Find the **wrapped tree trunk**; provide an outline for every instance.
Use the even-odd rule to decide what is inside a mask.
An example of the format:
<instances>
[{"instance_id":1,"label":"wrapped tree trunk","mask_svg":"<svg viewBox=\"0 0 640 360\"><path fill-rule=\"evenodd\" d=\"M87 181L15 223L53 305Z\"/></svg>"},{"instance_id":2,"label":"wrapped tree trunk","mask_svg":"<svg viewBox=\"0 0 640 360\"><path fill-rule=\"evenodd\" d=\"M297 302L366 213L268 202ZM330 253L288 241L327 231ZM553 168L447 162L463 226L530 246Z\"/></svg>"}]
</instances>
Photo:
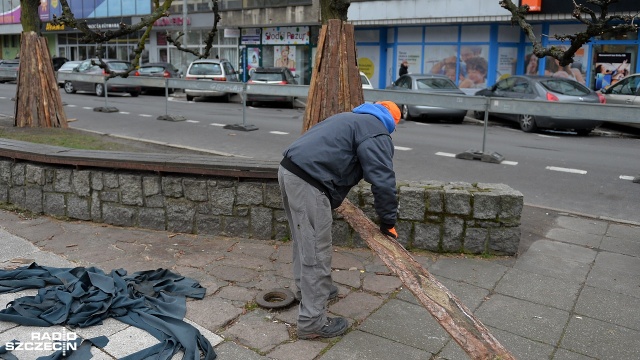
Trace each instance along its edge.
<instances>
[{"instance_id":1,"label":"wrapped tree trunk","mask_svg":"<svg viewBox=\"0 0 640 360\"><path fill-rule=\"evenodd\" d=\"M309 128L328 117L337 113L349 111L364 102L356 54L354 34L354 26L337 19L328 20L328 22L322 27L319 38L317 52L310 85L307 104L302 132L306 132Z\"/></svg>"},{"instance_id":2,"label":"wrapped tree trunk","mask_svg":"<svg viewBox=\"0 0 640 360\"><path fill-rule=\"evenodd\" d=\"M20 64L17 82L17 90L15 100L14 125L18 127L54 127L67 128L67 121L54 72L46 38L39 36L36 32L22 32L21 38L20 57Z\"/></svg>"},{"instance_id":3,"label":"wrapped tree trunk","mask_svg":"<svg viewBox=\"0 0 640 360\"><path fill-rule=\"evenodd\" d=\"M509 360L514 358L489 332L487 328L458 299L419 264L413 258L397 241L381 234L375 224L346 198L338 211L367 244L400 279L405 286L413 293L420 302L472 359L493 359ZM317 55L310 86L302 133L306 132L309 128L330 116L343 112L350 111L364 101L357 63L353 26L336 19L327 21L320 32Z\"/></svg>"}]
</instances>

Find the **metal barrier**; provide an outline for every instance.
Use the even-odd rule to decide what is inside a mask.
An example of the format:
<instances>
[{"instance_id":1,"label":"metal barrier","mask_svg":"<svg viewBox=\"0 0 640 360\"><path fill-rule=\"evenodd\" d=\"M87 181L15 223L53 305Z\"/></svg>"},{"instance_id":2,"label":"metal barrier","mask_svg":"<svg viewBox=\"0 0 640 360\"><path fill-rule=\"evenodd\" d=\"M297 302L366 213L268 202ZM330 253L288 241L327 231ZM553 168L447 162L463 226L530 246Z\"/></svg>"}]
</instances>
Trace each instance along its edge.
<instances>
[{"instance_id":1,"label":"metal barrier","mask_svg":"<svg viewBox=\"0 0 640 360\"><path fill-rule=\"evenodd\" d=\"M389 100L402 104L414 104L479 111L500 112L504 113L540 115L580 118L586 118L607 121L622 121L640 124L640 118L637 106L584 103L572 103L500 98L489 98L464 95L410 93L394 90L379 90L363 89L365 101ZM170 79L131 76L127 78L111 78L107 82L111 84L134 85L159 88L213 90L242 94L266 94L307 98L309 85L289 85L288 86L246 83L246 87L240 82L226 82L169 78ZM98 82L103 83L104 77L100 75L88 75L73 73L58 73L58 79L62 80Z\"/></svg>"},{"instance_id":2,"label":"metal barrier","mask_svg":"<svg viewBox=\"0 0 640 360\"><path fill-rule=\"evenodd\" d=\"M14 79L10 81L15 81L16 78L17 80L17 73L18 75L17 69L0 69L0 78L9 78Z\"/></svg>"},{"instance_id":3,"label":"metal barrier","mask_svg":"<svg viewBox=\"0 0 640 360\"><path fill-rule=\"evenodd\" d=\"M500 162L505 158L501 154L485 152L488 112L532 115L590 119L606 121L625 122L631 124L640 124L640 112L637 106L617 105L605 105L597 103L574 103L498 98L492 98L463 95L414 93L394 90L376 90L364 89L364 101L390 100L400 104L411 104L485 112L482 151L468 150L456 157L464 159L475 159L490 162ZM127 78L117 77L105 81L112 84L135 85L150 87L165 88L166 97L168 102L168 89L192 89L221 91L241 94L243 109L243 125L236 124L229 127L238 130L258 130L255 126L245 124L246 94L265 94L303 98L308 97L309 85L277 85L180 79L174 78L169 79L131 76ZM104 82L105 78L100 75L87 75L75 73L58 73L59 80ZM167 104L165 112L169 112ZM107 97L105 91L105 102Z\"/></svg>"}]
</instances>

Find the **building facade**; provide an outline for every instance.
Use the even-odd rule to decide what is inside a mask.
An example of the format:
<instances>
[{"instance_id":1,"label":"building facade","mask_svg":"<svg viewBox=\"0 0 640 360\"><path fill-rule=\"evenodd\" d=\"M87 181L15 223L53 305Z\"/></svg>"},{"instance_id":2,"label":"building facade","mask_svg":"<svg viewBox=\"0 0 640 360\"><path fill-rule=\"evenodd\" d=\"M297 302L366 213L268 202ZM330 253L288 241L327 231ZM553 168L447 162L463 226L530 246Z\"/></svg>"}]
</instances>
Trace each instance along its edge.
<instances>
[{"instance_id":1,"label":"building facade","mask_svg":"<svg viewBox=\"0 0 640 360\"><path fill-rule=\"evenodd\" d=\"M640 71L638 55L639 42L637 33L630 33L618 38L603 37L595 39L578 50L571 66L560 67L554 59L531 57L532 45L520 28L511 24L511 14L499 6L498 0L397 0L363 1L353 0L349 9L348 17L355 26L359 68L367 74L376 88L385 88L397 78L400 64L405 59L409 64L409 72L446 74L468 93L493 84L503 77L514 74L532 74L571 77L596 90L615 81L621 76ZM584 30L585 26L572 19L573 2L569 0L534 0L527 3L538 9L527 17L544 46L568 46L567 42L556 39L554 35L573 34ZM640 11L640 3L633 0L624 0L610 7L611 14L637 15Z\"/></svg>"},{"instance_id":2,"label":"building facade","mask_svg":"<svg viewBox=\"0 0 640 360\"><path fill-rule=\"evenodd\" d=\"M519 27L511 25L511 14L499 6L499 0L352 0L347 17L355 27L358 63L361 70L367 74L375 88L385 88L397 78L400 63L407 59L410 73L445 73L467 92L490 85L505 76L524 73L571 77L596 90L615 81L621 76L640 71L638 33L632 33L616 38L604 37L595 39L577 51L573 65L561 68L554 59L540 59L530 56L533 47ZM309 84L320 27L320 0L219 0L221 16L210 57L228 58L238 69L248 74L256 66L286 66L299 76L301 84ZM194 59L193 55L179 51L167 41L167 33L175 38L180 31L186 34L179 40L189 48L202 51L205 38L213 23L210 0L175 0L169 17L158 20L147 41L142 58L143 62L169 61L183 70ZM152 0L76 0L69 2L76 17L86 19L90 26L104 31L117 29L121 24L134 24L152 11ZM572 34L583 30L584 26L571 18L574 3L570 0L521 0L530 4L533 11L528 18L544 45L568 46L553 35ZM95 56L96 44L82 44L79 31L51 24L52 15L60 15L60 0L42 0L40 11L44 35L48 38L51 54L77 60ZM19 22L19 0L3 0L0 10L0 58L13 58L18 55L21 26ZM141 33L106 43L104 56L132 60ZM634 0L623 0L609 8L613 14L638 15L640 4Z\"/></svg>"}]
</instances>

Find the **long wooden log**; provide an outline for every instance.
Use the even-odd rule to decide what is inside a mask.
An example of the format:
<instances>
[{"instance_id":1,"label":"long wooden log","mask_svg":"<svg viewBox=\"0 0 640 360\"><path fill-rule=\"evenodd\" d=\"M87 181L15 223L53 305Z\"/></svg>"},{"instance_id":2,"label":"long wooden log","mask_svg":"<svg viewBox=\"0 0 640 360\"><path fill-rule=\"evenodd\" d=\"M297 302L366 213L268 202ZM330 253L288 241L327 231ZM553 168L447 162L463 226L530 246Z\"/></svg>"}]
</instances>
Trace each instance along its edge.
<instances>
[{"instance_id":1,"label":"long wooden log","mask_svg":"<svg viewBox=\"0 0 640 360\"><path fill-rule=\"evenodd\" d=\"M418 300L472 359L499 359L503 360L516 359L490 333L487 329L459 299L418 263L406 249L395 240L382 234L374 223L357 207L346 198L342 205L336 210L358 233L383 261L387 267L395 273L406 287L413 293Z\"/></svg>"}]
</instances>

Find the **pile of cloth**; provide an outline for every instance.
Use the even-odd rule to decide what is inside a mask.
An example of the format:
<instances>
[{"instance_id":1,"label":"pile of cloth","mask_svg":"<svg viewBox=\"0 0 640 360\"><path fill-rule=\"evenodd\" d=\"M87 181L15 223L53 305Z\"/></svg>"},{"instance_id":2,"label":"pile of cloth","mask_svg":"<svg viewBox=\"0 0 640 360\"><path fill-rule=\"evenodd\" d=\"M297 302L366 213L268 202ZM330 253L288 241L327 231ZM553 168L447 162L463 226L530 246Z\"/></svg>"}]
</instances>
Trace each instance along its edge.
<instances>
[{"instance_id":1,"label":"pile of cloth","mask_svg":"<svg viewBox=\"0 0 640 360\"><path fill-rule=\"evenodd\" d=\"M113 318L146 331L159 340L158 344L127 356L122 360L170 359L179 351L184 351L184 360L212 360L216 358L212 345L195 327L184 321L186 310L186 297L202 299L207 291L196 281L164 269L137 272L129 276L124 269L113 270L108 274L94 267L58 268L42 266L33 263L13 270L0 270L0 294L21 291L27 289L38 289L38 295L21 297L9 303L7 308L0 310L0 321L7 321L28 326L46 327L56 325L76 327L85 327L102 324L103 319ZM91 346L104 347L109 341L104 337L89 339L78 339L80 346L71 354L67 351L65 359L89 359ZM16 359L5 346L0 346L0 359ZM61 351L57 351L45 359L62 359Z\"/></svg>"}]
</instances>

